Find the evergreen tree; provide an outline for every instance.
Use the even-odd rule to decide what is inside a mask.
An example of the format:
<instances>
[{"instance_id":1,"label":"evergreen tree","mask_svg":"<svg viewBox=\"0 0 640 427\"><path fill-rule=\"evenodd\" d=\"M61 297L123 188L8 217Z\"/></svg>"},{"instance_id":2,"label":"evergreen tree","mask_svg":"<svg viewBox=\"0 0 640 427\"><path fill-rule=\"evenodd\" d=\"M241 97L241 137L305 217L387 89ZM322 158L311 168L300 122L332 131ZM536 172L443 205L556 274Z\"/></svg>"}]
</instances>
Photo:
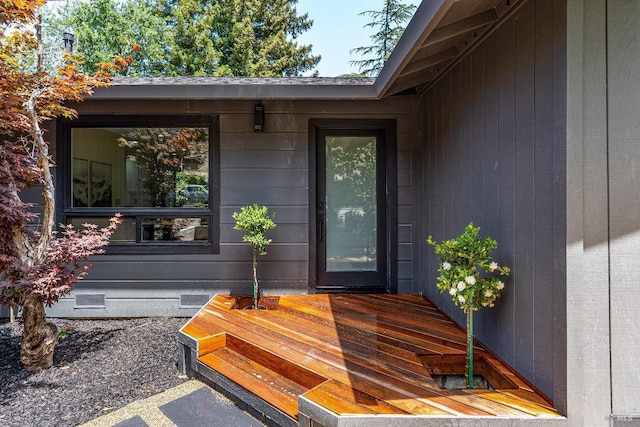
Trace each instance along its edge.
<instances>
[{"instance_id":1,"label":"evergreen tree","mask_svg":"<svg viewBox=\"0 0 640 427\"><path fill-rule=\"evenodd\" d=\"M166 76L182 75L221 76L295 76L313 68L321 58L311 55L311 45L297 45L296 38L312 26L307 14L298 15L295 6L298 0L149 0L142 2L131 0L96 0L91 2L75 2L64 8L61 15L49 20L50 33L57 33L54 43L59 43L62 32L69 31L75 34L78 41L77 50L84 55L86 64L85 71L92 71L91 64L109 59L108 55L121 51L123 41L134 41L142 47L135 63L128 71L129 75Z\"/></svg>"},{"instance_id":2,"label":"evergreen tree","mask_svg":"<svg viewBox=\"0 0 640 427\"><path fill-rule=\"evenodd\" d=\"M357 66L361 72L369 76L377 76L404 32L406 22L412 18L416 8L414 5L406 5L397 0L385 0L383 9L379 11L371 10L360 13L361 16L368 15L372 18L371 22L365 25L365 28L371 28L376 31L370 38L374 44L368 46L360 47L350 50L351 54L356 53L367 57L362 60L348 61L353 65Z\"/></svg>"},{"instance_id":3,"label":"evergreen tree","mask_svg":"<svg viewBox=\"0 0 640 427\"><path fill-rule=\"evenodd\" d=\"M320 56L311 56L311 45L299 46L295 40L299 35L311 28L313 21L308 19L308 14L298 15L295 6L298 0L223 0L225 9L223 29L220 39L222 54L222 63L228 65L233 75L240 76L296 76L314 67L320 60Z\"/></svg>"},{"instance_id":4,"label":"evergreen tree","mask_svg":"<svg viewBox=\"0 0 640 427\"><path fill-rule=\"evenodd\" d=\"M218 76L231 75L229 68L221 63L221 53L218 47L222 21L222 3L218 0L159 0L155 7L155 12L164 22L166 32L169 36L167 55L168 68L164 70L156 70L155 75L206 76Z\"/></svg>"}]
</instances>

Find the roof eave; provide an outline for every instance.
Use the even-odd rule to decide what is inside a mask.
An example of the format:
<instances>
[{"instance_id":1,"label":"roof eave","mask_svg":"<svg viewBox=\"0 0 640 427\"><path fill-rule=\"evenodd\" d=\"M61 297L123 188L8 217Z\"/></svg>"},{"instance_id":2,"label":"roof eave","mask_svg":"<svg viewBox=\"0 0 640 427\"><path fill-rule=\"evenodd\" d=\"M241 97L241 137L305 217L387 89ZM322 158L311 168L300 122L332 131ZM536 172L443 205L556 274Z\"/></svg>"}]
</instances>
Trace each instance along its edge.
<instances>
[{"instance_id":1,"label":"roof eave","mask_svg":"<svg viewBox=\"0 0 640 427\"><path fill-rule=\"evenodd\" d=\"M402 71L411 60L422 44L436 27L439 22L453 4L460 0L432 0L422 2L413 17L374 83L375 93L378 98L382 98L389 95L389 90Z\"/></svg>"},{"instance_id":2,"label":"roof eave","mask_svg":"<svg viewBox=\"0 0 640 427\"><path fill-rule=\"evenodd\" d=\"M272 80L267 83L245 82L234 82L212 79L203 83L204 80L184 78L177 83L172 79L132 79L117 79L111 87L96 89L91 97L92 100L127 100L131 99L164 100L292 100L300 99L309 100L372 100L377 99L373 84L369 81L363 81L359 83L350 83L336 79L316 84L303 80L298 84L283 80L281 84Z\"/></svg>"}]
</instances>

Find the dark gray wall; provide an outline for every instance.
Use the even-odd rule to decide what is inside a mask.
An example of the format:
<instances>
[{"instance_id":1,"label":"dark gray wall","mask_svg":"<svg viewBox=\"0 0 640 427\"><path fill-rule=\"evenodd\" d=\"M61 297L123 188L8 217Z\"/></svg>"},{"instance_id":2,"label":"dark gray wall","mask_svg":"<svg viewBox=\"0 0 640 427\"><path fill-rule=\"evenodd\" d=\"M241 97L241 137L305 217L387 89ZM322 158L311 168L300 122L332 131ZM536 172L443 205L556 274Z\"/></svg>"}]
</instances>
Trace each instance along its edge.
<instances>
[{"instance_id":1,"label":"dark gray wall","mask_svg":"<svg viewBox=\"0 0 640 427\"><path fill-rule=\"evenodd\" d=\"M562 410L565 404L565 246L565 87L566 72L565 47L566 16L563 1L541 0L527 2L422 95L423 143L419 148L420 166L415 177L423 185L414 189L419 205L420 230L415 241L417 256L426 262L415 262L414 292L422 292L464 325L464 313L451 303L449 294L441 295L435 286L438 261L432 248L423 241L429 234L439 241L459 235L470 221L481 228L481 234L495 238L499 246L495 254L496 261L511 267L512 272L496 308L479 311L476 316L476 336L555 401Z\"/></svg>"},{"instance_id":2,"label":"dark gray wall","mask_svg":"<svg viewBox=\"0 0 640 427\"><path fill-rule=\"evenodd\" d=\"M245 205L255 203L263 204L277 212L275 229L269 233L273 241L266 256L259 259L258 273L261 286L265 293L304 293L308 292L309 260L308 231L309 211L308 124L310 118L368 118L397 119L398 131L399 267L399 289L406 290L411 288L412 201L410 152L416 138L416 97L402 97L381 101L265 101L266 121L264 133L253 133L253 109L255 101L163 101L146 102L88 101L78 106L80 114L212 114L220 116L221 158L220 254L108 255L94 257L92 269L86 279L78 284L75 295L91 293L106 294L106 309L74 309L75 296L64 299L48 313L52 316L115 316L190 315L195 313L195 308L179 308L180 295L213 295L217 293L251 293L251 254L249 245L242 243L242 233L233 229L232 213Z\"/></svg>"}]
</instances>

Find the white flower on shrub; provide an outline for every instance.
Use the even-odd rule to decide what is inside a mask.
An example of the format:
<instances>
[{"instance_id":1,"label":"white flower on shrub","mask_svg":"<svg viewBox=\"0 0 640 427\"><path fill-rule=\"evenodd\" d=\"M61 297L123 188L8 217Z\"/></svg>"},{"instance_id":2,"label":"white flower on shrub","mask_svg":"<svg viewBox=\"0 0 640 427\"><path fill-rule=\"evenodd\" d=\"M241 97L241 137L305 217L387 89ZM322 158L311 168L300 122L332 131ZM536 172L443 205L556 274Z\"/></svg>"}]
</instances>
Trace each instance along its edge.
<instances>
[{"instance_id":1,"label":"white flower on shrub","mask_svg":"<svg viewBox=\"0 0 640 427\"><path fill-rule=\"evenodd\" d=\"M491 252L497 248L497 242L489 237L479 237L479 227L475 227L470 222L461 235L453 239L445 240L440 243L436 242L430 235L427 239L427 243L433 246L436 254L440 260L438 281L436 285L441 292L448 292L454 304L462 309L467 315L467 354L466 358L467 366L473 366L468 362L473 359L473 325L472 320L473 312L477 311L479 307L494 307L494 302L505 285L490 274L509 275L510 269L506 266L501 266L496 262L492 261ZM467 378L473 378L473 372L467 369ZM472 383L467 386L473 389Z\"/></svg>"}]
</instances>

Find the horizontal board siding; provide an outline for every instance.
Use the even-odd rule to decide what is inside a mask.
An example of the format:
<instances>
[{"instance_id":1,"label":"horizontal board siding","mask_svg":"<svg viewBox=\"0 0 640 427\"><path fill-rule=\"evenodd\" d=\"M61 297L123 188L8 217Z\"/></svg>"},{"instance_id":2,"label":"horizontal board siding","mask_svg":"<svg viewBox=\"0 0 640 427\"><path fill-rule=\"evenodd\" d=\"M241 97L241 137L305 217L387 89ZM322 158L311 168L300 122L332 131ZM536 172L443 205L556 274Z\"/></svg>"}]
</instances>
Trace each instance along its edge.
<instances>
[{"instance_id":1,"label":"horizontal board siding","mask_svg":"<svg viewBox=\"0 0 640 427\"><path fill-rule=\"evenodd\" d=\"M304 243L308 242L308 228L306 224L279 224L276 222L277 226L273 229L267 232L267 236L277 243ZM220 232L221 238L221 242L228 243L237 243L242 242L242 232L234 229L232 224L221 224L221 228ZM277 207L275 210L277 216ZM257 203L261 203L259 200Z\"/></svg>"},{"instance_id":2,"label":"horizontal board siding","mask_svg":"<svg viewBox=\"0 0 640 427\"><path fill-rule=\"evenodd\" d=\"M555 130L566 123L565 117L553 117L555 103L562 99L554 91L554 83L566 77L553 51L565 47L553 45L564 36L553 32L553 1L528 1L422 95L425 144L421 149L424 183L419 205L424 237L431 235L438 241L456 237L470 221L481 228L481 234L495 238L499 244L494 256L497 261L512 267L512 274L505 280L506 287L494 309L482 310L475 315L475 331L478 338L551 397L556 393L555 357L562 357L561 340L554 339L559 330L554 325L556 289L565 287L561 263L554 263L554 258L565 258L564 247L556 244L558 237L554 235L554 225L564 214L564 201L554 196L563 193L554 189L565 184L554 175L565 168L555 163L558 150L564 152L564 140L560 141ZM433 251L423 240L421 247L426 262L413 282L422 286L422 291L461 324L465 323L464 313L436 288L438 260Z\"/></svg>"},{"instance_id":3,"label":"horizontal board siding","mask_svg":"<svg viewBox=\"0 0 640 427\"><path fill-rule=\"evenodd\" d=\"M202 278L209 280L234 280L251 279L252 273L251 253L247 253L248 259L244 261L235 261L221 262L210 265L206 263L192 262L182 262L178 265L171 263L155 263L151 265L144 261L128 263L126 270L122 268L122 263L115 263L104 262L94 263L91 273L93 277L107 277L111 280L135 280L163 281L170 277L181 280L198 280ZM308 275L308 269L305 262L297 261L280 261L276 262L266 262L258 264L259 278L277 280L306 279Z\"/></svg>"},{"instance_id":4,"label":"horizontal board siding","mask_svg":"<svg viewBox=\"0 0 640 427\"><path fill-rule=\"evenodd\" d=\"M277 226L288 224L308 224L308 205L304 206L281 206L273 207L275 214L276 214L275 219ZM221 224L231 224L235 225L235 221L232 216L234 212L239 212L242 205L237 205L235 206L223 206L220 210L221 216L220 220Z\"/></svg>"},{"instance_id":5,"label":"horizontal board siding","mask_svg":"<svg viewBox=\"0 0 640 427\"><path fill-rule=\"evenodd\" d=\"M264 168L231 168L221 171L221 187L261 187L268 183L272 186L283 187L301 187L308 188L308 170L303 168L297 169L290 168L286 169Z\"/></svg>"},{"instance_id":6,"label":"horizontal board siding","mask_svg":"<svg viewBox=\"0 0 640 427\"><path fill-rule=\"evenodd\" d=\"M105 292L107 309L90 311L92 316L104 316L115 313L125 313L136 305L127 301L159 300L158 307L179 303L180 294L195 291L212 293L251 293L251 248L242 242L242 232L235 230L232 215L243 206L255 203L266 205L275 213L276 228L267 233L273 241L267 250L268 254L259 258L258 275L262 289L268 293L307 293L309 284L309 120L313 118L350 119L397 119L398 174L401 222L398 226L400 244L398 248L402 265L398 268L399 280L411 287L412 253L412 148L416 140L415 97L396 97L379 101L265 101L266 120L264 133L253 133L253 101L178 101L156 102L88 101L77 106L80 114L209 114L220 116L220 250L218 254L189 254L183 253L136 256L108 255L92 257L93 269L78 287L79 293ZM70 310L68 302L50 312L66 316L81 315L88 310ZM117 303L129 308L117 309ZM137 315L135 311L126 315Z\"/></svg>"}]
</instances>

